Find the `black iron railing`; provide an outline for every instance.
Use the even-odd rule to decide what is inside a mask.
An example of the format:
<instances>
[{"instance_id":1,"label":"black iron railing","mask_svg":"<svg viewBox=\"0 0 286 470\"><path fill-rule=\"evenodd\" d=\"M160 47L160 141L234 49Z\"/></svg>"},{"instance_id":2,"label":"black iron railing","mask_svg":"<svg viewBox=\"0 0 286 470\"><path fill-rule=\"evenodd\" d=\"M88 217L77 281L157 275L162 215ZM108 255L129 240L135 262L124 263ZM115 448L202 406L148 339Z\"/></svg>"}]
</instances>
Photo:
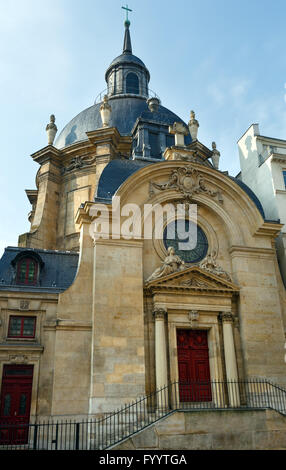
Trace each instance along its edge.
<instances>
[{"instance_id":1,"label":"black iron railing","mask_svg":"<svg viewBox=\"0 0 286 470\"><path fill-rule=\"evenodd\" d=\"M1 418L0 431L0 450L7 449L48 450L103 450L113 446L172 413L179 411L220 410L248 410L269 408L286 415L286 390L266 380L249 380L245 381L221 381L172 383L163 388L137 400L106 416L95 419L39 422L26 424L14 423L5 418Z\"/></svg>"}]
</instances>

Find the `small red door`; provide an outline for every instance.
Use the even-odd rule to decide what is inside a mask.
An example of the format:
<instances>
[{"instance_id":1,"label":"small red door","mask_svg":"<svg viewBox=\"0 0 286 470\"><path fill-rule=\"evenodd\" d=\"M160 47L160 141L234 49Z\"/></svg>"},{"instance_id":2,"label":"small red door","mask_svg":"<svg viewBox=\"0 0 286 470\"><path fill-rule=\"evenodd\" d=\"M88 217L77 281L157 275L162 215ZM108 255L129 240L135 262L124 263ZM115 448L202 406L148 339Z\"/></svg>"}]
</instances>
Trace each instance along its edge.
<instances>
[{"instance_id":1,"label":"small red door","mask_svg":"<svg viewBox=\"0 0 286 470\"><path fill-rule=\"evenodd\" d=\"M24 366L20 365L12 366L4 366L1 391L0 412L0 445L11 444L26 444L28 440L29 427L28 427L30 415L31 399L33 375L33 366Z\"/></svg>"},{"instance_id":2,"label":"small red door","mask_svg":"<svg viewBox=\"0 0 286 470\"><path fill-rule=\"evenodd\" d=\"M207 337L207 331L193 330L177 330L178 367L179 367L179 384L180 402L197 402L210 401L212 400L210 379L209 360L209 355Z\"/></svg>"}]
</instances>

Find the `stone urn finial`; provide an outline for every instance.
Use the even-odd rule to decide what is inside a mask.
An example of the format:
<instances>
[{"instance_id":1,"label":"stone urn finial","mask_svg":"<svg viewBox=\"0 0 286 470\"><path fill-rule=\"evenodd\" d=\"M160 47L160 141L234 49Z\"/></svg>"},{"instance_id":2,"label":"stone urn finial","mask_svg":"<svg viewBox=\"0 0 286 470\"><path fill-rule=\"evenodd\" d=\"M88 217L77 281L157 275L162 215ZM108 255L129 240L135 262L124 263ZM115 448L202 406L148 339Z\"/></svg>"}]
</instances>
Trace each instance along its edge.
<instances>
[{"instance_id":1,"label":"stone urn finial","mask_svg":"<svg viewBox=\"0 0 286 470\"><path fill-rule=\"evenodd\" d=\"M110 118L112 109L108 101L108 97L106 94L103 99L103 101L100 107L100 111L102 123L103 127L109 127Z\"/></svg>"},{"instance_id":2,"label":"stone urn finial","mask_svg":"<svg viewBox=\"0 0 286 470\"><path fill-rule=\"evenodd\" d=\"M212 161L213 165L217 170L219 169L220 153L217 149L216 147L216 143L214 142L212 142Z\"/></svg>"},{"instance_id":3,"label":"stone urn finial","mask_svg":"<svg viewBox=\"0 0 286 470\"><path fill-rule=\"evenodd\" d=\"M191 137L193 141L197 140L198 130L199 126L199 122L196 120L195 116L195 112L193 111L191 111L190 116L190 120L188 126L189 124L189 129L191 136Z\"/></svg>"},{"instance_id":4,"label":"stone urn finial","mask_svg":"<svg viewBox=\"0 0 286 470\"><path fill-rule=\"evenodd\" d=\"M160 103L160 100L158 98L154 97L147 99L147 103L150 111L153 112L158 112Z\"/></svg>"},{"instance_id":5,"label":"stone urn finial","mask_svg":"<svg viewBox=\"0 0 286 470\"><path fill-rule=\"evenodd\" d=\"M57 131L58 130L56 125L55 124L55 117L56 116L52 115L50 117L50 123L46 125L46 130L48 138L48 145L53 145L54 141Z\"/></svg>"}]
</instances>

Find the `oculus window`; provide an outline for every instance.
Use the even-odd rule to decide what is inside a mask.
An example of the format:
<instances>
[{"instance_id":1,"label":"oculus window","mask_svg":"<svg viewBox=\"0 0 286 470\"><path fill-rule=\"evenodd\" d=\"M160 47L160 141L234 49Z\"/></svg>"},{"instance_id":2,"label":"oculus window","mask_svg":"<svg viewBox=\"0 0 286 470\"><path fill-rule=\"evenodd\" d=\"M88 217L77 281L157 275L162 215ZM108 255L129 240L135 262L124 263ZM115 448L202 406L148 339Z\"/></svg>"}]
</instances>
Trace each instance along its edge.
<instances>
[{"instance_id":1,"label":"oculus window","mask_svg":"<svg viewBox=\"0 0 286 470\"><path fill-rule=\"evenodd\" d=\"M172 222L164 229L163 238L164 244L166 248L173 247L177 255L186 263L197 263L201 261L206 257L208 250L208 240L203 230L193 222L187 219L180 219ZM194 234L196 233L195 241L196 238L196 243L192 243L190 239L189 234ZM188 235L184 238L181 237L186 232ZM191 248L189 249L190 244Z\"/></svg>"}]
</instances>

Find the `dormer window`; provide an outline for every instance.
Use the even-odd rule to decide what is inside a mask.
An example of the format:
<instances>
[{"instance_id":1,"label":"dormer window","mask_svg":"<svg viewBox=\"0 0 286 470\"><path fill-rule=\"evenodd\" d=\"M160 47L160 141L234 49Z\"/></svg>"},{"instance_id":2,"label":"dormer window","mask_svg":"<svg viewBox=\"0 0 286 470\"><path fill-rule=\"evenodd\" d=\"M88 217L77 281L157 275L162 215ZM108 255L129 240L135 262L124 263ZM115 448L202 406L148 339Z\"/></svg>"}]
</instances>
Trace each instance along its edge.
<instances>
[{"instance_id":1,"label":"dormer window","mask_svg":"<svg viewBox=\"0 0 286 470\"><path fill-rule=\"evenodd\" d=\"M36 251L31 249L24 250L19 248L19 251L17 255L11 262L13 272L13 276L12 283L17 285L28 286L36 286L40 285L41 272L44 266L44 263L41 257Z\"/></svg>"},{"instance_id":2,"label":"dormer window","mask_svg":"<svg viewBox=\"0 0 286 470\"><path fill-rule=\"evenodd\" d=\"M24 257L18 261L17 266L16 282L17 284L26 285L35 285L37 282L38 269L38 265L37 261L30 257Z\"/></svg>"},{"instance_id":3,"label":"dormer window","mask_svg":"<svg viewBox=\"0 0 286 470\"><path fill-rule=\"evenodd\" d=\"M131 94L139 94L139 81L138 76L134 73L130 72L126 77L126 93Z\"/></svg>"}]
</instances>

